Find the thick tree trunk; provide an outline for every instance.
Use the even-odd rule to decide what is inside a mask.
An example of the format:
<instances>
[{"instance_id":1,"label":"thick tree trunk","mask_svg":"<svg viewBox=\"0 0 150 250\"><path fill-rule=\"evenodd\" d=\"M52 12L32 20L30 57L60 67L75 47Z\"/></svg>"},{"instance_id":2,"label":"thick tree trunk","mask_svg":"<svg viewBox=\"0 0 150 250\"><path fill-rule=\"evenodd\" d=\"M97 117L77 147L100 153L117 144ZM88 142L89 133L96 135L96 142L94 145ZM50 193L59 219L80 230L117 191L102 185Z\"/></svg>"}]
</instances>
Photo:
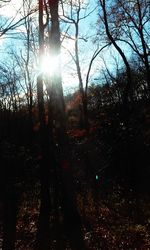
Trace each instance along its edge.
<instances>
[{"instance_id":1,"label":"thick tree trunk","mask_svg":"<svg viewBox=\"0 0 150 250\"><path fill-rule=\"evenodd\" d=\"M56 135L56 139L58 143L59 152L58 153L60 169L59 168L59 173L61 181L62 204L62 208L63 212L65 230L71 243L72 249L85 249L82 234L82 230L80 217L76 207L75 200L74 191L73 180L72 176L68 150L69 149L68 144L68 140L66 132L65 106L64 103L63 93L61 77L61 72L58 64L58 71L53 75L52 80L53 89L55 94L53 96L54 100L55 120L56 125L55 129ZM49 4L51 17L51 41L50 47L55 56L59 56L60 50L60 33L59 29L58 10L58 0L49 0Z\"/></svg>"},{"instance_id":2,"label":"thick tree trunk","mask_svg":"<svg viewBox=\"0 0 150 250\"><path fill-rule=\"evenodd\" d=\"M37 91L38 105L39 113L40 129L39 133L40 145L40 172L41 194L41 201L39 219L37 237L37 241L36 250L48 250L49 248L49 223L50 203L49 184L50 180L50 155L49 146L48 131L46 126L45 117L44 97L43 84L43 76L39 75L37 79ZM43 0L39 0L39 60L41 60L41 58L44 52L44 34L43 13Z\"/></svg>"}]
</instances>

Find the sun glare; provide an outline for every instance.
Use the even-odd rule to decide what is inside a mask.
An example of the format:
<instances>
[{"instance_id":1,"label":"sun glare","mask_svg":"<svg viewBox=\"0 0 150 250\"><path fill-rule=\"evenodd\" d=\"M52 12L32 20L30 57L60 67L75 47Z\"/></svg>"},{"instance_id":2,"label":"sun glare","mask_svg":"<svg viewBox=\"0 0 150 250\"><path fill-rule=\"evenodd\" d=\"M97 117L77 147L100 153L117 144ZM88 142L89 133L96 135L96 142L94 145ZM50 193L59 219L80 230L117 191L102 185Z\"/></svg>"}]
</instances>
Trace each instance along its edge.
<instances>
[{"instance_id":1,"label":"sun glare","mask_svg":"<svg viewBox=\"0 0 150 250\"><path fill-rule=\"evenodd\" d=\"M51 76L57 72L59 67L59 59L58 55L57 57L49 55L44 56L41 60L40 65L40 69L41 73L45 74L43 75Z\"/></svg>"}]
</instances>

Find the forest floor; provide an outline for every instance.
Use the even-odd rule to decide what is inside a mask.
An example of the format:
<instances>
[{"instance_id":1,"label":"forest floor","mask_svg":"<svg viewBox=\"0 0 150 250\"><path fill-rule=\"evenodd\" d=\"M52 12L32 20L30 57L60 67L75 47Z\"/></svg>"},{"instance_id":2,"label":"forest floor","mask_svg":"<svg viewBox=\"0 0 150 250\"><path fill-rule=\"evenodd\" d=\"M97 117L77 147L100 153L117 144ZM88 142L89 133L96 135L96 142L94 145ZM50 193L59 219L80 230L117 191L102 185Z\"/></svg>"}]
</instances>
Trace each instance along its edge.
<instances>
[{"instance_id":1,"label":"forest floor","mask_svg":"<svg viewBox=\"0 0 150 250\"><path fill-rule=\"evenodd\" d=\"M107 185L107 189L102 188L100 183L94 188L90 187L88 183L82 183L82 187L76 193L77 205L79 213L80 213L83 226L84 239L88 249L95 250L119 249L126 250L132 249L139 250L150 249L150 201L148 195L139 195L136 198L133 190L127 190L127 187L116 183L116 181L113 181ZM16 249L20 250L23 249L30 250L34 249L38 218L39 202L36 198L32 191L22 197L22 203L19 209L17 227L17 236ZM61 240L64 246L60 250L66 249L67 250L71 249L69 242L63 231L62 230ZM56 249L56 239L54 235L50 235L50 249ZM36 186L34 192L38 192L37 188ZM51 215L53 218L53 213Z\"/></svg>"},{"instance_id":2,"label":"forest floor","mask_svg":"<svg viewBox=\"0 0 150 250\"><path fill-rule=\"evenodd\" d=\"M115 250L119 249L124 250L146 250L150 249L150 202L149 195L144 192L140 192L129 187L127 181L120 179L117 177L111 177L103 174L103 171L97 172L99 165L107 167L105 160L97 151L97 146L92 137L87 144L87 139L77 140L71 149L72 153L72 167L75 189L77 208L81 217L84 239L86 246L91 250ZM28 174L29 176L29 181L25 185L25 187L20 199L17 220L16 245L16 250L31 250L35 249L36 237L40 203L40 186L37 179L33 180L34 172L30 170ZM52 211L50 215L50 225L52 225L50 237L50 249L55 250L57 242L55 233L53 231L55 222L53 217L54 211ZM63 225L60 230L62 247L60 250L71 250L69 241L63 230ZM62 225L62 221L61 206L60 209L60 225ZM89 170L90 166L93 166L92 172ZM32 164L33 160L34 159L30 159Z\"/></svg>"}]
</instances>

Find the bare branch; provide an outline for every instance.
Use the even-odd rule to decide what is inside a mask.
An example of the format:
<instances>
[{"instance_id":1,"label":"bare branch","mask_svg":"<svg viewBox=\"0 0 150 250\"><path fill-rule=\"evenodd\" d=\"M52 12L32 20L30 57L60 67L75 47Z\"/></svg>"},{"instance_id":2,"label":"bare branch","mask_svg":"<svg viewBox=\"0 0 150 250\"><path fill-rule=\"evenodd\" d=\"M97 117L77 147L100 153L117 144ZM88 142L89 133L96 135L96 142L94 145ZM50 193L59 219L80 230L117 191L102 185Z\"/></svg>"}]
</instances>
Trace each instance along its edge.
<instances>
[{"instance_id":1,"label":"bare branch","mask_svg":"<svg viewBox=\"0 0 150 250\"><path fill-rule=\"evenodd\" d=\"M105 45L101 48L95 51L90 61L87 73L86 78L86 83L85 92L87 93L89 78L89 77L93 63L96 58L100 53L103 49L111 45L111 42Z\"/></svg>"}]
</instances>

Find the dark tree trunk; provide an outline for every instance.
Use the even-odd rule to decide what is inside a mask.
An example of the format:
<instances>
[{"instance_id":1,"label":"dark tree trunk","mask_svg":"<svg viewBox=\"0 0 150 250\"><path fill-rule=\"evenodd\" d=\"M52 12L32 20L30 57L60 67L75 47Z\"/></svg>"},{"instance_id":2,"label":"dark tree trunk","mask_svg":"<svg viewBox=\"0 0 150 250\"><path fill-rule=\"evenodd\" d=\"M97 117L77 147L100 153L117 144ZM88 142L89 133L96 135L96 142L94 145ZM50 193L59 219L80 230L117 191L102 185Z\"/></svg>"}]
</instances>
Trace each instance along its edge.
<instances>
[{"instance_id":1,"label":"dark tree trunk","mask_svg":"<svg viewBox=\"0 0 150 250\"><path fill-rule=\"evenodd\" d=\"M15 198L13 193L13 197L11 194L11 197L6 197L4 201L4 212L3 229L3 241L2 250L15 250L16 231L16 227L17 211L17 203L16 196Z\"/></svg>"},{"instance_id":2,"label":"dark tree trunk","mask_svg":"<svg viewBox=\"0 0 150 250\"><path fill-rule=\"evenodd\" d=\"M120 47L118 45L112 35L109 29L108 21L107 18L106 7L105 0L103 1L100 0L101 6L103 11L104 21L104 22L106 33L109 39L116 49L122 58L124 63L126 67L127 79L127 83L124 89L123 99L123 103L124 109L123 107L124 112L124 116L127 116L128 116L129 112L129 100L130 98L130 103L133 104L133 89L132 82L131 69L127 59L124 53ZM129 119L126 117L125 120Z\"/></svg>"},{"instance_id":3,"label":"dark tree trunk","mask_svg":"<svg viewBox=\"0 0 150 250\"><path fill-rule=\"evenodd\" d=\"M61 74L59 64L58 66L58 70L51 79L55 95L54 94L55 101L54 99L55 106L54 104L55 115L56 113L55 120L57 125L55 129L59 150L58 154L60 165L59 173L61 181L62 205L63 214L64 218L64 224L66 232L71 243L72 249L85 249L82 232L81 222L79 214L76 207L75 200L74 191L73 180L71 172L71 165L69 159L69 149L68 140L66 132L65 106L64 104L63 91L62 87ZM49 4L51 17L51 45L50 47L55 55L55 56L59 56L60 50L60 33L59 29L58 10L58 0L49 0Z\"/></svg>"},{"instance_id":4,"label":"dark tree trunk","mask_svg":"<svg viewBox=\"0 0 150 250\"><path fill-rule=\"evenodd\" d=\"M8 150L7 146L1 145L2 147L0 150L2 154L0 158L0 164L1 162L0 171L0 196L2 207L2 215L3 233L3 237L2 250L14 250L15 248L16 236L16 225L18 206L19 194L15 187L16 175L18 167L20 167L18 162L16 158L12 158L11 152L9 150L11 146L9 143L9 148ZM5 143L4 141L3 144Z\"/></svg>"},{"instance_id":5,"label":"dark tree trunk","mask_svg":"<svg viewBox=\"0 0 150 250\"><path fill-rule=\"evenodd\" d=\"M41 159L39 163L40 163L40 172L41 194L41 199L40 210L38 227L37 240L36 250L48 250L49 248L49 224L50 202L49 188L50 172L50 153L49 148L48 131L46 126L45 117L44 97L43 84L43 76L39 75L37 79L37 91L38 105L39 113L40 129L39 133L41 134L39 135L40 141L40 155ZM43 13L43 0L39 0L39 56L41 60L41 58L44 52L44 34Z\"/></svg>"},{"instance_id":6,"label":"dark tree trunk","mask_svg":"<svg viewBox=\"0 0 150 250\"><path fill-rule=\"evenodd\" d=\"M140 1L137 1L138 10L139 20L139 27L138 29L140 36L143 52L143 60L145 65L146 71L147 82L149 93L149 97L150 95L150 70L149 59L149 55L147 51L146 43L144 38L143 29L144 29L143 26L143 21L142 14L141 5Z\"/></svg>"}]
</instances>

